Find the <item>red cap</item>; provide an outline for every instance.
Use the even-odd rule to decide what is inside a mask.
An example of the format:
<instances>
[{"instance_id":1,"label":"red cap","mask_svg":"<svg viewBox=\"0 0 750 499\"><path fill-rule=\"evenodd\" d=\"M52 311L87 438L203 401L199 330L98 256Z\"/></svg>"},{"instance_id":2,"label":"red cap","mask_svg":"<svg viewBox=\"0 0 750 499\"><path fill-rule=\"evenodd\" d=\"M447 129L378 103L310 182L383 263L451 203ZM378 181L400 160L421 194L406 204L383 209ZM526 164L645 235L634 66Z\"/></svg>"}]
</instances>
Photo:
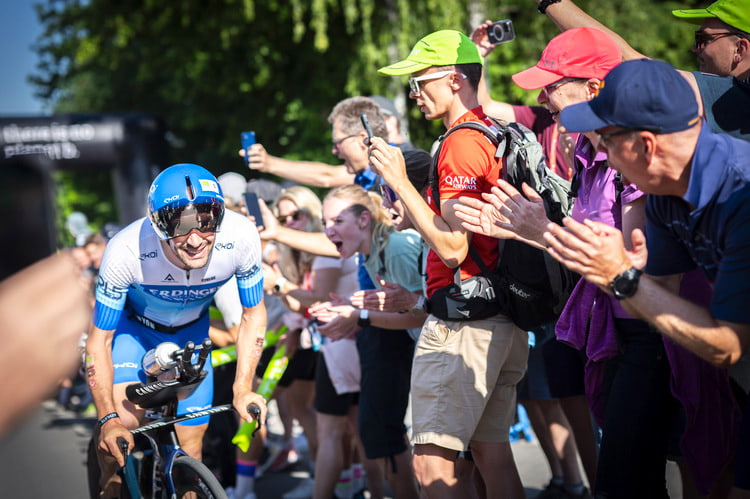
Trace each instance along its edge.
<instances>
[{"instance_id":1,"label":"red cap","mask_svg":"<svg viewBox=\"0 0 750 499\"><path fill-rule=\"evenodd\" d=\"M520 72L512 76L513 81L520 87L527 90L539 89L565 78L592 78L603 79L605 75L622 61L621 51L615 41L608 35L602 31L594 28L583 27L567 30L551 40L543 51L539 62L535 66Z\"/></svg>"}]
</instances>

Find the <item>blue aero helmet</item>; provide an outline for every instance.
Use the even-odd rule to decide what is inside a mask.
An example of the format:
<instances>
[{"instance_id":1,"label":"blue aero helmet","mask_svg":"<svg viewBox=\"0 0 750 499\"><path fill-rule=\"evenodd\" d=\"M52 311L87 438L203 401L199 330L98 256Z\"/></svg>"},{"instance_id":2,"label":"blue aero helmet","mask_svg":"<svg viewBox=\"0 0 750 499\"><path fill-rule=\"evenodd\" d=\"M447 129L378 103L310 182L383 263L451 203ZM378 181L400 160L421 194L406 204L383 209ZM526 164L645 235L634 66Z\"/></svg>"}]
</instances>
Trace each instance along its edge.
<instances>
[{"instance_id":1,"label":"blue aero helmet","mask_svg":"<svg viewBox=\"0 0 750 499\"><path fill-rule=\"evenodd\" d=\"M168 167L155 178L149 190L148 199L149 217L154 230L164 240L187 235L194 229L203 232L217 232L224 215L224 197L220 186L214 175L200 165L181 163Z\"/></svg>"}]
</instances>

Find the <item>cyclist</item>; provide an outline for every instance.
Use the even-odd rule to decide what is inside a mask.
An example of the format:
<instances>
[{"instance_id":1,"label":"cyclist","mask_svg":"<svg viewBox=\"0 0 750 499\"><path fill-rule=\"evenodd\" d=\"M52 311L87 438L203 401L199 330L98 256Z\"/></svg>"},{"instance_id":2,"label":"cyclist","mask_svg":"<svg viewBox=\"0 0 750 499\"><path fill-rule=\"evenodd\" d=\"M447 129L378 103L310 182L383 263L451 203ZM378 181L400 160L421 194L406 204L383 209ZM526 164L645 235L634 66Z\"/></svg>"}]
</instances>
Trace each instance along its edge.
<instances>
[{"instance_id":1,"label":"cyclist","mask_svg":"<svg viewBox=\"0 0 750 499\"><path fill-rule=\"evenodd\" d=\"M132 449L133 441L130 431L140 424L145 411L126 400L125 389L130 383L146 380L140 361L148 350L167 340L183 346L189 339L199 345L208 335L209 321L207 311L212 298L221 285L236 275L243 311L237 342L238 362L234 386L234 406L242 418L251 421L246 407L252 402L261 407L261 418L265 418L265 400L251 389L252 379L261 350L266 323L266 313L263 301L260 240L255 226L249 219L231 211L225 212L223 194L216 178L204 168L193 164L177 164L166 169L153 181L148 194L148 216L133 222L111 240L105 251L96 288L96 300L87 346L86 371L99 419L97 427L98 451L103 497L117 497L120 488L115 466L124 464L124 458L118 448L118 438L125 438ZM208 425L207 417L177 424L176 429L182 448L193 457L201 460L202 438ZM208 377L192 394L179 403L178 414L199 410L211 406L213 386L212 370L207 362Z\"/></svg>"}]
</instances>

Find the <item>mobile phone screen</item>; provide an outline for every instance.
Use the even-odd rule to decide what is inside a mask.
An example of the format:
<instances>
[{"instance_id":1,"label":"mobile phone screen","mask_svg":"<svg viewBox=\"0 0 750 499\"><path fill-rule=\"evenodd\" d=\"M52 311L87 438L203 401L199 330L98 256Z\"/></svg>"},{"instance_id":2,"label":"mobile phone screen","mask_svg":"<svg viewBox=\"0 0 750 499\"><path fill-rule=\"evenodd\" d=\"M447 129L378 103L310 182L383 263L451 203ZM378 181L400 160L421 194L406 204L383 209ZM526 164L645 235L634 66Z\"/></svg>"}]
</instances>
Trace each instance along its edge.
<instances>
[{"instance_id":1,"label":"mobile phone screen","mask_svg":"<svg viewBox=\"0 0 750 499\"><path fill-rule=\"evenodd\" d=\"M252 216L254 219L257 227L264 227L264 223L262 213L261 213L257 194L253 193L244 193L244 198L247 211L249 216Z\"/></svg>"}]
</instances>

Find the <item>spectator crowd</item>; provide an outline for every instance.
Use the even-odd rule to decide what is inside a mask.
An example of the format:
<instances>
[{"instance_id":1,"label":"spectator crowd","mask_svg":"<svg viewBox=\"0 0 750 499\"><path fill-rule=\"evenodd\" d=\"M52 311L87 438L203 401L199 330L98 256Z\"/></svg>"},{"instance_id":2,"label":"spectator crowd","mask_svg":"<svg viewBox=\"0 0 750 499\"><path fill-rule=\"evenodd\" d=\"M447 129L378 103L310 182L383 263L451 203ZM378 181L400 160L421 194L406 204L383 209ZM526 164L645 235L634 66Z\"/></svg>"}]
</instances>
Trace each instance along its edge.
<instances>
[{"instance_id":1,"label":"spectator crowd","mask_svg":"<svg viewBox=\"0 0 750 499\"><path fill-rule=\"evenodd\" d=\"M561 221L552 216L543 194L504 177L508 162L518 160L475 128L462 127L437 139L431 153L411 145L401 113L389 98L357 96L343 99L330 111L331 149L341 165L273 157L260 142L241 151L249 170L218 176L226 208L253 219L261 242L263 293L268 332L280 332L279 343L267 342L255 372L258 384L276 349L283 345L289 363L273 395L285 431L281 442L270 442L263 428L246 451L227 447L218 455L206 442L203 455L224 462L221 479L231 498L255 498L255 481L264 473L283 470L300 460L292 429L299 423L308 445L310 477L284 498L371 497L419 498L520 498L525 496L509 442L519 403L525 408L553 476L540 498L669 498L665 477L667 461L678 463L684 497L750 497L750 224L750 0L718 0L705 8L673 11L676 21L694 23L698 71L683 71L636 51L627 41L568 0L538 0L535 7L560 28L532 66L511 76L518 87L537 93L537 107L493 100L485 80L486 58L495 47L488 38L489 20L468 33L442 29L420 38L406 57L378 70L380 77L409 77L409 96L427 120L439 120L447 130L475 121L502 135L505 125L517 123L541 145L549 173L568 187L573 209ZM510 240L561 264L580 277L556 318L528 330L517 325L507 304L502 273L494 272ZM210 334L218 348L237 340L243 312L234 279L223 286L214 298ZM73 252L91 289L112 233L91 235ZM233 373L216 368L214 403L231 402ZM76 374L55 372L65 404ZM249 215L245 194L257 195L261 215ZM205 442L218 434L210 427ZM221 423L236 429L231 417Z\"/></svg>"}]
</instances>

